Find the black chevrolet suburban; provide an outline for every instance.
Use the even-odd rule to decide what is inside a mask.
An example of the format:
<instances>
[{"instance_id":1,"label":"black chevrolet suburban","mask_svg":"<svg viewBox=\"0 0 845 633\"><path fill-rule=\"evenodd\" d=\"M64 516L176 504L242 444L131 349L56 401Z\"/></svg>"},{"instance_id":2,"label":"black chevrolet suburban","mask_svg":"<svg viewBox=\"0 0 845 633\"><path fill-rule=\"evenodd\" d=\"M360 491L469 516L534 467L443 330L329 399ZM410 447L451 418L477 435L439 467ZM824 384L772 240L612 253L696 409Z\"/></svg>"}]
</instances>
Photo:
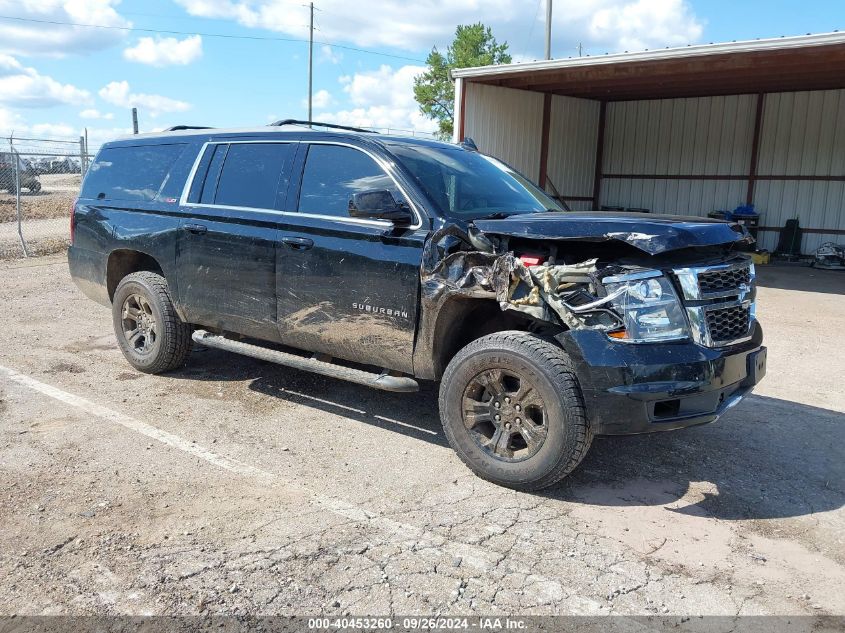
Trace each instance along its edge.
<instances>
[{"instance_id":1,"label":"black chevrolet suburban","mask_svg":"<svg viewBox=\"0 0 845 633\"><path fill-rule=\"evenodd\" d=\"M111 308L117 343L132 367L149 374L176 370L188 360L193 342L391 391L415 391L419 380L440 380L439 410L446 437L461 459L478 475L502 485L525 490L541 489L567 476L585 456L594 435L647 433L713 422L749 392L765 373L766 350L755 314L755 270L742 248L752 240L742 226L702 218L602 212L569 212L511 167L466 146L331 127L323 131L287 122L249 130L175 129L104 144L87 174L71 220L70 272L84 294Z\"/></svg>"}]
</instances>

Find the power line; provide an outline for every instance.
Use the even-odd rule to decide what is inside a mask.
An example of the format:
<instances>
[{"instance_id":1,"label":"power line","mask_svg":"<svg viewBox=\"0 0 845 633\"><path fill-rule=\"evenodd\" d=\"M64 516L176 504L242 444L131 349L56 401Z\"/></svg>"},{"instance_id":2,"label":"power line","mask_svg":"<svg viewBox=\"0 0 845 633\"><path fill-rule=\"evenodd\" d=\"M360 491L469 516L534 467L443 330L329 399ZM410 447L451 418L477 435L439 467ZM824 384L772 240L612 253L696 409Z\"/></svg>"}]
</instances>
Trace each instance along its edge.
<instances>
[{"instance_id":1,"label":"power line","mask_svg":"<svg viewBox=\"0 0 845 633\"><path fill-rule=\"evenodd\" d=\"M216 33L179 31L175 30L155 29L136 27L128 27L109 25L88 24L12 16L6 16L0 15L0 19L53 25L114 30L129 32L141 32L157 34L190 36L195 35L213 38L246 40L308 43L309 39L263 36L237 35ZM337 48L356 52L422 63L426 61L416 58L375 51L323 41L314 40L314 43L331 46Z\"/></svg>"}]
</instances>

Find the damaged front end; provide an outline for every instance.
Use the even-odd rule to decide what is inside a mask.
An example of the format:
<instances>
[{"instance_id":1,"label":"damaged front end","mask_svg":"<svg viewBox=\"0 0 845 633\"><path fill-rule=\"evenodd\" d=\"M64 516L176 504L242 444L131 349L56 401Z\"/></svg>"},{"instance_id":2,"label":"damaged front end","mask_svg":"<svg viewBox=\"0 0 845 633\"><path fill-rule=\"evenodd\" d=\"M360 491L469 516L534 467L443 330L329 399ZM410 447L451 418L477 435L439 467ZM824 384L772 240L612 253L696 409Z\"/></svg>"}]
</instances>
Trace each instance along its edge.
<instances>
[{"instance_id":1,"label":"damaged front end","mask_svg":"<svg viewBox=\"0 0 845 633\"><path fill-rule=\"evenodd\" d=\"M596 258L573 264L533 263L509 254L496 261L497 299L503 310L515 310L541 321L553 323L558 319L567 329L592 328L606 332L609 337L623 341L636 342L678 340L687 338L689 333L681 306L671 282L659 271L633 266L610 265L600 266Z\"/></svg>"},{"instance_id":2,"label":"damaged front end","mask_svg":"<svg viewBox=\"0 0 845 633\"><path fill-rule=\"evenodd\" d=\"M422 267L422 315L417 343L433 352L432 377L438 377L449 357L462 342L450 336L450 332L472 328L476 337L484 334L490 311L478 316L466 308L481 299L494 306L500 318L513 320L497 326L507 329L526 329L557 339L575 367L596 434L635 433L674 429L713 421L742 398L765 373L765 348L761 347L762 332L755 318L754 266L736 247L751 241L745 229L708 224L698 233L683 219L653 221L645 228L640 221L625 234L616 220L612 231L579 235L532 225L528 214L512 224L515 230L495 232L480 229L506 228L507 220L470 222L464 228L453 224L434 233L426 245ZM436 358L445 357L439 367Z\"/></svg>"},{"instance_id":3,"label":"damaged front end","mask_svg":"<svg viewBox=\"0 0 845 633\"><path fill-rule=\"evenodd\" d=\"M630 231L626 236L618 230L605 234L605 248L601 248L595 235L582 236L582 243L571 237L541 240L532 232L527 240L524 232L513 235L487 235L471 223L464 230L453 224L435 233L428 242L422 266L422 308L433 308L445 298L454 296L495 299L502 311L517 313L538 323L567 330L586 328L596 329L619 341L638 342L681 340L690 337L690 332L683 306L673 282L661 270L670 259L662 260L654 244L662 242L667 251L690 249L683 241L671 245L663 235L646 244L641 231ZM735 242L747 242L747 234L730 229L727 236ZM628 238L628 248L612 246L613 241L624 241ZM680 232L672 227L673 236ZM585 254L599 255L584 258Z\"/></svg>"}]
</instances>

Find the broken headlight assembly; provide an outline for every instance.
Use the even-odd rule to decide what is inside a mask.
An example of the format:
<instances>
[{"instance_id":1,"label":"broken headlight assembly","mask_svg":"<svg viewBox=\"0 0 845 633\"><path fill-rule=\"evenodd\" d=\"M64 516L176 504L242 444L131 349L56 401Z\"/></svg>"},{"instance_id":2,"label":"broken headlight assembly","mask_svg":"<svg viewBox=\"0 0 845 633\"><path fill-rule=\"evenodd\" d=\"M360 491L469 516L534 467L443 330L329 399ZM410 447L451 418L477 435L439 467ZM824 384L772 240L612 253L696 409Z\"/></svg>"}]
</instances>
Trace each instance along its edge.
<instances>
[{"instance_id":1,"label":"broken headlight assembly","mask_svg":"<svg viewBox=\"0 0 845 633\"><path fill-rule=\"evenodd\" d=\"M601 281L608 294L603 301L620 319L622 327L608 332L608 336L618 341L635 343L680 340L689 338L689 327L682 307L671 281L658 270L645 270L631 273L606 277Z\"/></svg>"}]
</instances>

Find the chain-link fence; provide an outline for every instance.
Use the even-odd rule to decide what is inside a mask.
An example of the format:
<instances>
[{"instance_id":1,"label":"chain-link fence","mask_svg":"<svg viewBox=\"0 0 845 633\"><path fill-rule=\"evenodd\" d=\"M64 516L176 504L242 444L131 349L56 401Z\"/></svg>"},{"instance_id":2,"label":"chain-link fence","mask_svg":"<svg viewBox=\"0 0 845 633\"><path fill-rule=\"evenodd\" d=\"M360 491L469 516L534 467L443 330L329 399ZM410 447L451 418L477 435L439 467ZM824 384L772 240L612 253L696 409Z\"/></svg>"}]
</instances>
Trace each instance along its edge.
<instances>
[{"instance_id":1,"label":"chain-link fence","mask_svg":"<svg viewBox=\"0 0 845 633\"><path fill-rule=\"evenodd\" d=\"M74 141L36 138L12 137L0 142L0 258L15 258L59 252L67 247L69 240L69 216L72 203L78 195L82 179L90 161L84 137Z\"/></svg>"}]
</instances>

